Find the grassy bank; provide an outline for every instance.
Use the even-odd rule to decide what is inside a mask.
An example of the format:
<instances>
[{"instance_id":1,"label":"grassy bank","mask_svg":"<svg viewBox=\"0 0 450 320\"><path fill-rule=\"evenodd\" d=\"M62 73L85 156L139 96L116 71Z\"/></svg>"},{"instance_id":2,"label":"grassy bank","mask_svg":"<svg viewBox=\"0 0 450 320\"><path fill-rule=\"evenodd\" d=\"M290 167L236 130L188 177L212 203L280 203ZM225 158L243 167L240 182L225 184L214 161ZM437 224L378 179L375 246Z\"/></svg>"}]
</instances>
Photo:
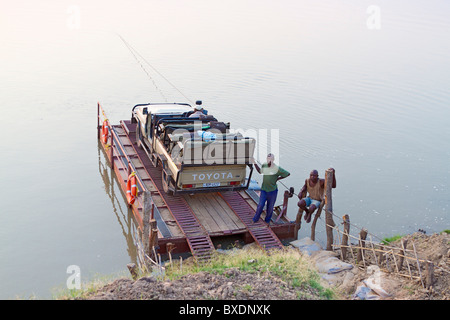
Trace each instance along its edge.
<instances>
[{"instance_id":1,"label":"grassy bank","mask_svg":"<svg viewBox=\"0 0 450 320\"><path fill-rule=\"evenodd\" d=\"M198 265L193 263L181 268L179 264L175 263L170 267L166 268L166 277L171 280L179 278L187 274L194 274L199 272L203 272L225 274L228 269L235 268L242 272L253 273L263 276L269 274L280 278L289 285L294 288L298 288L299 292L303 289L312 289L322 298L331 299L336 295L333 291L322 286L319 275L312 266L308 258L301 256L298 250L291 248L286 248L285 252L276 251L269 255L262 251L257 249L249 250L236 250L229 254L224 254L216 253L214 257L210 262L203 265Z\"/></svg>"},{"instance_id":2,"label":"grassy bank","mask_svg":"<svg viewBox=\"0 0 450 320\"><path fill-rule=\"evenodd\" d=\"M206 263L198 265L191 259L184 260L181 265L179 260L174 260L172 264L166 262L163 275L158 276L151 290L156 293L161 286L165 286L169 283L182 288L190 286L193 278L200 283L205 282L205 274L214 276L215 281L220 278L225 282L230 281L235 281L233 285L234 297L238 298L242 296L242 292L252 292L252 297L258 297L259 291L267 296L267 290L250 279L276 279L281 284L277 287L280 292L290 292L293 299L329 299L338 298L336 293L332 290L323 286L319 275L315 270L308 257L302 256L296 249L286 248L284 252L276 251L269 255L258 249L233 250L226 253L215 253L213 259ZM132 282L128 276L127 280L119 279L105 283L101 281L95 281L83 285L81 290L72 290L63 292L54 299L87 299L99 293L115 291L116 282L122 292L126 286L124 281ZM190 299L216 299L215 295L208 293L198 296L190 294ZM161 293L158 299L166 299L167 296ZM142 274L140 278L150 277L150 274ZM135 293L127 295L131 300ZM179 299L186 298L180 294ZM143 289L142 296L146 294Z\"/></svg>"}]
</instances>

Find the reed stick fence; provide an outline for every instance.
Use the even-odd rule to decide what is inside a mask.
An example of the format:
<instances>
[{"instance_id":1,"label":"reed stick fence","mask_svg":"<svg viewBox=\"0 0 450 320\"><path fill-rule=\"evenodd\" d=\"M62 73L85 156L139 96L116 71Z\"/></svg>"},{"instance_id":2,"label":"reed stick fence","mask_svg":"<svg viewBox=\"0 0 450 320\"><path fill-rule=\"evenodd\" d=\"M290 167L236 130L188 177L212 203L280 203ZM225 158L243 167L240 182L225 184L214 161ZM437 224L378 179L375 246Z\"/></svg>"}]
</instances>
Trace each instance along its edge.
<instances>
[{"instance_id":1,"label":"reed stick fence","mask_svg":"<svg viewBox=\"0 0 450 320\"><path fill-rule=\"evenodd\" d=\"M380 270L389 273L394 273L400 276L416 281L420 282L423 288L429 289L435 281L434 276L435 269L439 269L444 272L450 274L450 270L447 270L439 266L435 266L433 262L423 258L424 254L417 251L414 239L406 237L400 241L400 245L396 246L384 243L379 237L369 233L367 229L358 227L350 223L350 219L348 215L344 215L342 218L331 212L325 212L342 221L339 224L330 225L319 217L317 219L323 222L325 227L331 229L336 233L331 240L327 238L327 243L331 243L332 251L336 252L341 260L355 265L363 269L376 264ZM356 227L357 236L350 233L350 226ZM311 226L312 232L315 232L315 226ZM380 241L373 240L374 237Z\"/></svg>"}]
</instances>

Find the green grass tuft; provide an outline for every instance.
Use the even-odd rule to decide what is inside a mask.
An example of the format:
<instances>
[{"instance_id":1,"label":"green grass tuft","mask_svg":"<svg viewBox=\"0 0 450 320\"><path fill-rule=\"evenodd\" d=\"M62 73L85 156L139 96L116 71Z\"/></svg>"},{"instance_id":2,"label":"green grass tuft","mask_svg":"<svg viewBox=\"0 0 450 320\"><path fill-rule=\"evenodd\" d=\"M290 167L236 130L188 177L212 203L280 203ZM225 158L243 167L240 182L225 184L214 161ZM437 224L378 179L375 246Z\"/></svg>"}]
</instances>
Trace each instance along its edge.
<instances>
[{"instance_id":1,"label":"green grass tuft","mask_svg":"<svg viewBox=\"0 0 450 320\"><path fill-rule=\"evenodd\" d=\"M404 236L400 235L395 235L395 236L384 238L382 241L383 244L388 245L388 244L396 241L402 238Z\"/></svg>"}]
</instances>

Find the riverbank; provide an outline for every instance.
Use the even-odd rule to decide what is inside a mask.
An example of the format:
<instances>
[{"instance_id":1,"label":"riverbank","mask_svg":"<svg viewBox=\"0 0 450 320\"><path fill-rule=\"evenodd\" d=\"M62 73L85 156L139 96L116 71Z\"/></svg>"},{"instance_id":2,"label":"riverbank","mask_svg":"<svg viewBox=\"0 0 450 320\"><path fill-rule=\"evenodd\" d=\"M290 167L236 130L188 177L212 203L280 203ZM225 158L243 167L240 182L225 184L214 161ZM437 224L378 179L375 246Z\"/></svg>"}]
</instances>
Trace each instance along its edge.
<instances>
[{"instance_id":1,"label":"riverbank","mask_svg":"<svg viewBox=\"0 0 450 320\"><path fill-rule=\"evenodd\" d=\"M181 265L178 261L165 264L163 274L157 269L151 274L144 274L136 280L128 278L121 278L104 285L89 284L81 290L72 290L57 299L120 300L178 300L182 299L197 300L209 299L264 300L320 300L336 298L336 294L332 289L328 288L315 269L310 259L302 255L300 251L292 247L269 255L249 244L242 249L218 250L211 261L201 266L197 265L192 258L185 259Z\"/></svg>"},{"instance_id":2,"label":"riverbank","mask_svg":"<svg viewBox=\"0 0 450 320\"><path fill-rule=\"evenodd\" d=\"M164 274L143 275L139 279L121 278L102 285L87 285L85 289L66 293L57 299L118 300L186 300L213 299L260 300L288 300L361 299L362 284L372 275L365 269L354 266L342 268L342 272L334 273L334 280L330 281L330 275L319 272L317 265L317 257L311 256L294 247L288 247L285 252L277 252L269 256L251 246L241 249L219 251L211 262L202 266L197 266L192 259L185 260L181 266L178 262L165 265ZM366 292L365 298L370 299L399 300L450 300L449 286L450 252L450 234L444 233L428 235L418 232L404 237L413 240L421 259L431 260L435 266L434 282L430 289L424 289L419 281L409 279L393 273L382 272L378 280L382 293ZM391 244L400 245L401 238Z\"/></svg>"}]
</instances>

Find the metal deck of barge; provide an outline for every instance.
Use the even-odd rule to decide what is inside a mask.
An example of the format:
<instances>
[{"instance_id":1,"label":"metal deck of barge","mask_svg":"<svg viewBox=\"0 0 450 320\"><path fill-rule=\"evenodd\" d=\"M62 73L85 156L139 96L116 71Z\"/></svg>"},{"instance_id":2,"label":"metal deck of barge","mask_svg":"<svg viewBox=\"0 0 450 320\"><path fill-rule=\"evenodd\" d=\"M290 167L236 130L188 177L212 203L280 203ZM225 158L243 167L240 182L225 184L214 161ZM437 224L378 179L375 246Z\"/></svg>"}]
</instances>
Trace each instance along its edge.
<instances>
[{"instance_id":1,"label":"metal deck of barge","mask_svg":"<svg viewBox=\"0 0 450 320\"><path fill-rule=\"evenodd\" d=\"M284 246L280 240L296 238L295 231L295 222L289 221L286 217L282 217L276 222L280 211L275 209L272 219L273 223L269 226L263 222L264 212L261 220L256 223L252 222L259 198L258 194L253 190L202 193L182 195L170 195L163 191L161 175L162 171L160 166L154 166L143 149L138 147L136 141L136 124L128 120L121 120L118 125L111 125L102 108L98 103L98 117L97 132L101 147L115 175L124 196L126 196L126 187L129 174L134 171L138 179L138 192L136 201L130 206L132 210L139 229L143 232L143 193L147 190L154 205L153 215L157 222L158 234L158 252L162 254L167 253L167 244L171 242L175 247L172 253L180 253L191 252L196 259L208 259L211 253L215 248L213 240L225 238L238 235L246 243L256 242L263 250L280 249ZM104 120L110 129L105 143L101 138Z\"/></svg>"}]
</instances>

